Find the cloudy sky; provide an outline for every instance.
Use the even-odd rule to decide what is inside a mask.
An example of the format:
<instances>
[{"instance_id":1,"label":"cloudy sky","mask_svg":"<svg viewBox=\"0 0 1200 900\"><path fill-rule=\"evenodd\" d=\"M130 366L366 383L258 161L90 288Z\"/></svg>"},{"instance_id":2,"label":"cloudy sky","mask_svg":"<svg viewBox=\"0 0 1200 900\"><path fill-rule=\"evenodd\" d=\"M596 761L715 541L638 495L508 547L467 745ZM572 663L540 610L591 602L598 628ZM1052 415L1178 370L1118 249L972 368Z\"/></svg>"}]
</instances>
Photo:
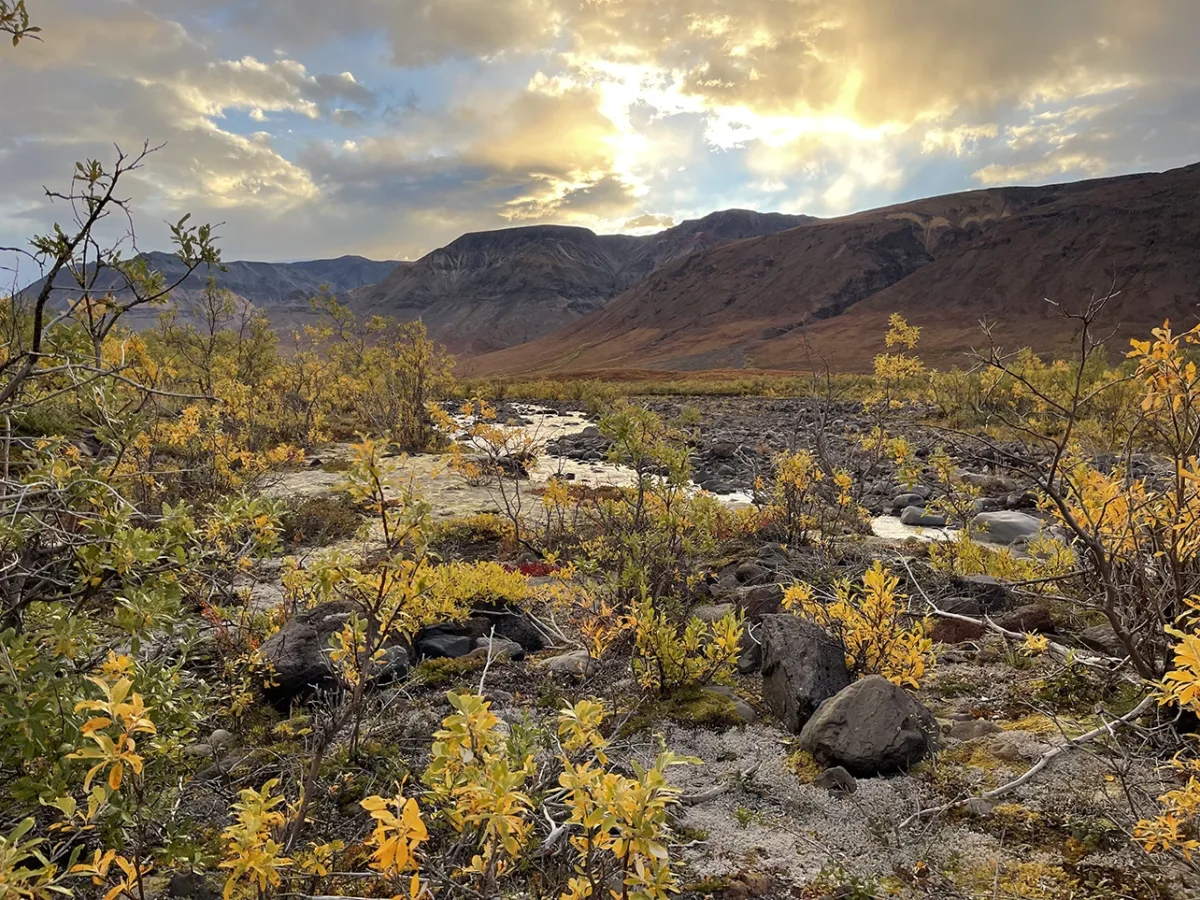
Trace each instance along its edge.
<instances>
[{"instance_id":1,"label":"cloudy sky","mask_svg":"<svg viewBox=\"0 0 1200 900\"><path fill-rule=\"evenodd\" d=\"M0 48L0 184L0 245L21 243L65 213L46 204L42 187L64 188L77 158L111 159L113 148L165 143L128 189L137 205L141 249L163 247L162 220L190 211L198 221L220 222L226 259L300 259L356 253L377 258L414 258L466 231L545 222L581 224L599 231L647 230L730 206L830 216L914 197L1001 184L1050 182L1179 166L1200 160L1200 2L1196 0L26 0L43 39Z\"/></svg>"}]
</instances>

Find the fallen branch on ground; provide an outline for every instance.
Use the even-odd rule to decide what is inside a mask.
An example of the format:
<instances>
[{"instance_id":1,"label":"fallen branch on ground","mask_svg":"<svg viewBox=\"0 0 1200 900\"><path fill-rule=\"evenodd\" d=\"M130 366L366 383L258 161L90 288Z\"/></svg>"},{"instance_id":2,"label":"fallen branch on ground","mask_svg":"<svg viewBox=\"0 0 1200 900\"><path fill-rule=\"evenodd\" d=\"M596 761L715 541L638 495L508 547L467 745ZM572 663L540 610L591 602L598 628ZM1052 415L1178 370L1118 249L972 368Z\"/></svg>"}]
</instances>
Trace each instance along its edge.
<instances>
[{"instance_id":1,"label":"fallen branch on ground","mask_svg":"<svg viewBox=\"0 0 1200 900\"><path fill-rule=\"evenodd\" d=\"M929 608L928 613L937 617L970 623L985 628L1010 640L1024 641L1026 633L1005 629L986 616L978 617L944 611L935 604L916 578L907 560L902 558L901 562L909 576L911 583L915 585ZM1128 663L1128 659L1106 656L1081 654L1078 650L1048 639L1047 652L1063 663L1067 662L1108 671L1119 669Z\"/></svg>"},{"instance_id":2,"label":"fallen branch on ground","mask_svg":"<svg viewBox=\"0 0 1200 900\"><path fill-rule=\"evenodd\" d=\"M1014 790L1029 781L1059 756L1067 751L1078 747L1103 735L1113 735L1118 727L1129 724L1157 701L1156 696L1147 696L1138 706L1118 719L1109 722L1076 738L1069 740L1046 751L1031 768L1014 780L977 796L955 801L926 809L920 810L900 823L900 828L904 828L920 818L940 814L956 808L960 808L976 800L992 801Z\"/></svg>"},{"instance_id":3,"label":"fallen branch on ground","mask_svg":"<svg viewBox=\"0 0 1200 900\"><path fill-rule=\"evenodd\" d=\"M690 806L697 805L714 799L730 791L735 784L742 782L752 777L762 765L760 761L747 769L735 774L733 778L723 783L699 792L691 794L684 794L679 797L680 804Z\"/></svg>"}]
</instances>

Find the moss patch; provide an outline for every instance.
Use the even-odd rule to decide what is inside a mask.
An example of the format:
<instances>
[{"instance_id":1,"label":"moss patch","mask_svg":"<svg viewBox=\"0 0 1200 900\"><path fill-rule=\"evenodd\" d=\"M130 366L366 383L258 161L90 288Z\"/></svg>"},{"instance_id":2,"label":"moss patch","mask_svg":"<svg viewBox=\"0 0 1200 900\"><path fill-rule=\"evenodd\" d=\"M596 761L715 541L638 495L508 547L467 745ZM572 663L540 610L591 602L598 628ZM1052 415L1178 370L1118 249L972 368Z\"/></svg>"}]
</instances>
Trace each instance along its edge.
<instances>
[{"instance_id":1,"label":"moss patch","mask_svg":"<svg viewBox=\"0 0 1200 900\"><path fill-rule=\"evenodd\" d=\"M670 695L643 702L632 713L618 733L622 737L653 730L661 723L668 722L713 730L721 730L743 724L737 713L734 701L720 694L697 687L677 691Z\"/></svg>"},{"instance_id":2,"label":"moss patch","mask_svg":"<svg viewBox=\"0 0 1200 900\"><path fill-rule=\"evenodd\" d=\"M801 784L811 784L824 770L808 752L801 750L797 750L786 757L786 763L789 769L794 773Z\"/></svg>"},{"instance_id":3,"label":"moss patch","mask_svg":"<svg viewBox=\"0 0 1200 900\"><path fill-rule=\"evenodd\" d=\"M463 657L455 659L446 658L425 660L415 668L414 673L419 684L426 687L439 687L452 685L467 675L481 671L486 664L484 657ZM499 661L493 659L493 666L497 665Z\"/></svg>"}]
</instances>

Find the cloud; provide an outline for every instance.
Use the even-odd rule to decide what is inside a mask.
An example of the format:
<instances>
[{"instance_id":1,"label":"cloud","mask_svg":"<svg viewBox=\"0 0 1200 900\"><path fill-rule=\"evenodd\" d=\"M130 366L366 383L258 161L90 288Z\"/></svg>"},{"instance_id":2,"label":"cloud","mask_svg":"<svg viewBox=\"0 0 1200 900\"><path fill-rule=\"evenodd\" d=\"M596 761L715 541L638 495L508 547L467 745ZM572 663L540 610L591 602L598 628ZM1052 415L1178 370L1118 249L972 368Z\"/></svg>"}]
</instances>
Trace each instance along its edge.
<instances>
[{"instance_id":1,"label":"cloud","mask_svg":"<svg viewBox=\"0 0 1200 900\"><path fill-rule=\"evenodd\" d=\"M623 230L630 231L653 230L660 230L672 227L675 223L674 216L662 214L643 213L627 220L623 223Z\"/></svg>"},{"instance_id":2,"label":"cloud","mask_svg":"<svg viewBox=\"0 0 1200 900\"><path fill-rule=\"evenodd\" d=\"M47 224L39 187L61 184L75 158L108 155L112 140L130 148L148 139L168 144L130 186L150 222L190 211L225 222L227 255L275 258L348 252L407 257L447 242L462 231L532 222L568 222L603 230L652 228L727 206L787 207L787 211L836 215L922 193L1168 167L1194 161L1200 127L1200 10L1189 0L1017 0L988 4L947 0L516 0L44 0L38 6L44 41L5 52L0 78L9 127L0 137L0 176L10 188L0 203L0 243Z\"/></svg>"}]
</instances>

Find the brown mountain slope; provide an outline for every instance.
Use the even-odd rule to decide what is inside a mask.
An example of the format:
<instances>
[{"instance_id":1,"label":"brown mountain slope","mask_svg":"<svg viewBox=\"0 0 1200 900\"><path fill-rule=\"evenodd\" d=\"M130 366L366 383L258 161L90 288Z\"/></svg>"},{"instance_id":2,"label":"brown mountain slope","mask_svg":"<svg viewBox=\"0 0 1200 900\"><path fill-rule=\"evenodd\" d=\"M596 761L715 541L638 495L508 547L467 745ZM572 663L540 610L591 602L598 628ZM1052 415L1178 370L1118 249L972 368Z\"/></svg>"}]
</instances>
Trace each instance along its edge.
<instances>
[{"instance_id":1,"label":"brown mountain slope","mask_svg":"<svg viewBox=\"0 0 1200 900\"><path fill-rule=\"evenodd\" d=\"M994 333L1004 344L1051 352L1069 339L1072 328L1043 297L1073 308L1114 283L1122 293L1107 310L1105 323L1123 338L1144 332L1168 317L1184 325L1193 323L1200 290L1200 165L1166 172L1034 188L1005 188L933 198L820 222L710 250L661 269L599 311L546 339L467 362L468 372L493 373L641 368L686 369L727 368L808 369L815 353L842 370L866 369L881 346L880 336L888 315L897 310L924 328L923 355L941 365L963 361L962 352L983 342L979 320L996 322Z\"/></svg>"},{"instance_id":2,"label":"brown mountain slope","mask_svg":"<svg viewBox=\"0 0 1200 900\"><path fill-rule=\"evenodd\" d=\"M598 235L585 228L565 226L530 226L467 234L414 262L400 264L385 280L352 294L350 304L361 310L423 320L433 337L458 353L484 352L525 342L549 334L599 308L664 264L733 240L772 233L809 221L811 217L726 209L649 236Z\"/></svg>"}]
</instances>

